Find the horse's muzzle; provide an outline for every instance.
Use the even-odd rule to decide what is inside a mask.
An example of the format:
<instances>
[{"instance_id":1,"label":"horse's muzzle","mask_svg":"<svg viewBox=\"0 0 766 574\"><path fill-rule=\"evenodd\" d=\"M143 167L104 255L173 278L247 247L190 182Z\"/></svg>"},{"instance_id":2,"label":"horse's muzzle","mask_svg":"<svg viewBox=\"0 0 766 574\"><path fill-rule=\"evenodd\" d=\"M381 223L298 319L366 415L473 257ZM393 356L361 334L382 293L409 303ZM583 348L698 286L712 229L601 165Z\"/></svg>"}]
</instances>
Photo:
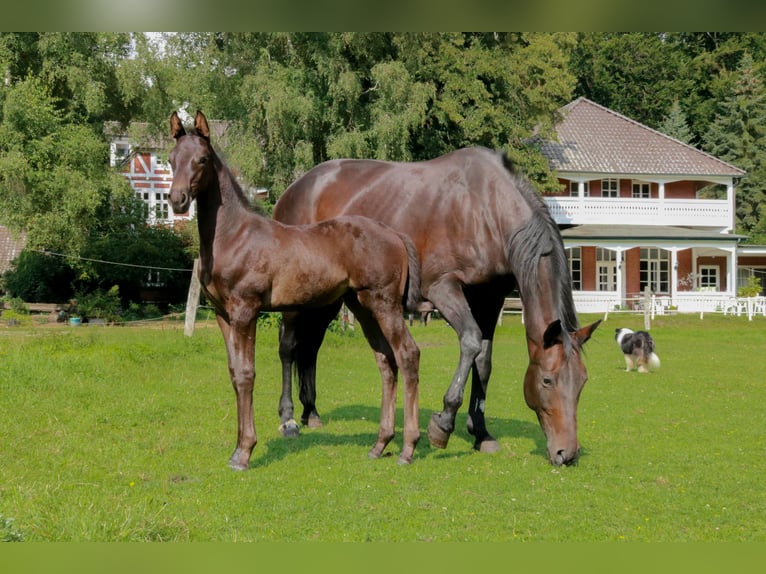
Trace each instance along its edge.
<instances>
[{"instance_id":1,"label":"horse's muzzle","mask_svg":"<svg viewBox=\"0 0 766 574\"><path fill-rule=\"evenodd\" d=\"M569 466L577 463L579 456L579 448L575 449L558 449L554 452L549 452L549 458L551 463L556 466Z\"/></svg>"},{"instance_id":2,"label":"horse's muzzle","mask_svg":"<svg viewBox=\"0 0 766 574\"><path fill-rule=\"evenodd\" d=\"M169 196L169 202L171 205L175 214L182 214L188 212L191 201L191 194L185 190L175 190L171 189Z\"/></svg>"}]
</instances>

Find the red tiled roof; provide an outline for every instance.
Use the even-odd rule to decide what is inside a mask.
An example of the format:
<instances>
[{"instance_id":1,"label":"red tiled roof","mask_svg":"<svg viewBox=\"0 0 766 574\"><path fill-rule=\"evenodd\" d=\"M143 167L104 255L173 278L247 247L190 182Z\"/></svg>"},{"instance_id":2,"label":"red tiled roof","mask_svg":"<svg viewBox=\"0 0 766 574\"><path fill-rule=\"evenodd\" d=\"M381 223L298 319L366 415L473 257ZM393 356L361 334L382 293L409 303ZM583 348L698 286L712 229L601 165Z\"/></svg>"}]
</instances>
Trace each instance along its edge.
<instances>
[{"instance_id":1,"label":"red tiled roof","mask_svg":"<svg viewBox=\"0 0 766 574\"><path fill-rule=\"evenodd\" d=\"M26 238L24 234L14 235L10 230L3 226L0 226L0 275L9 269L11 261L17 257L23 249L26 243Z\"/></svg>"},{"instance_id":2,"label":"red tiled roof","mask_svg":"<svg viewBox=\"0 0 766 574\"><path fill-rule=\"evenodd\" d=\"M745 175L744 171L713 156L641 124L607 108L581 97L560 109L563 119L556 127L559 142L545 142L542 147L542 153L549 161L552 168L560 172L571 172L617 174L645 174L683 176L722 176L741 177Z\"/></svg>"}]
</instances>

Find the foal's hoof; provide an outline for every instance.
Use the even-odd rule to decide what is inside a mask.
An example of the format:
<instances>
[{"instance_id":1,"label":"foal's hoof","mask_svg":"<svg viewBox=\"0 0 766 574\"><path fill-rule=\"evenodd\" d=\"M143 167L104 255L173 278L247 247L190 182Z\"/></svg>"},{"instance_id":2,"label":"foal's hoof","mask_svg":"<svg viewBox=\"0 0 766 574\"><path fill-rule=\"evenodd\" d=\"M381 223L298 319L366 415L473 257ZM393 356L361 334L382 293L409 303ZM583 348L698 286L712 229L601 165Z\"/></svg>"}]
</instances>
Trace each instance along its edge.
<instances>
[{"instance_id":1,"label":"foal's hoof","mask_svg":"<svg viewBox=\"0 0 766 574\"><path fill-rule=\"evenodd\" d=\"M498 452L500 450L499 443L495 439L490 437L485 439L481 441L477 441L474 445L474 449L480 452L489 454Z\"/></svg>"},{"instance_id":2,"label":"foal's hoof","mask_svg":"<svg viewBox=\"0 0 766 574\"><path fill-rule=\"evenodd\" d=\"M234 470L239 471L243 471L248 470L249 466L248 462L243 463L243 462L232 457L229 462L229 467Z\"/></svg>"},{"instance_id":3,"label":"foal's hoof","mask_svg":"<svg viewBox=\"0 0 766 574\"><path fill-rule=\"evenodd\" d=\"M300 429L298 424L293 418L279 425L279 433L284 437L299 437Z\"/></svg>"},{"instance_id":4,"label":"foal's hoof","mask_svg":"<svg viewBox=\"0 0 766 574\"><path fill-rule=\"evenodd\" d=\"M318 415L311 415L306 419L302 419L302 423L309 428L314 429L323 427L323 423Z\"/></svg>"},{"instance_id":5,"label":"foal's hoof","mask_svg":"<svg viewBox=\"0 0 766 574\"><path fill-rule=\"evenodd\" d=\"M434 418L438 415L432 415L432 416L427 429L427 435L430 443L433 447L442 449L446 448L451 434L446 432L436 423Z\"/></svg>"},{"instance_id":6,"label":"foal's hoof","mask_svg":"<svg viewBox=\"0 0 766 574\"><path fill-rule=\"evenodd\" d=\"M237 448L234 452L230 458L229 463L231 469L241 471L248 470L249 466L250 452L244 449Z\"/></svg>"}]
</instances>

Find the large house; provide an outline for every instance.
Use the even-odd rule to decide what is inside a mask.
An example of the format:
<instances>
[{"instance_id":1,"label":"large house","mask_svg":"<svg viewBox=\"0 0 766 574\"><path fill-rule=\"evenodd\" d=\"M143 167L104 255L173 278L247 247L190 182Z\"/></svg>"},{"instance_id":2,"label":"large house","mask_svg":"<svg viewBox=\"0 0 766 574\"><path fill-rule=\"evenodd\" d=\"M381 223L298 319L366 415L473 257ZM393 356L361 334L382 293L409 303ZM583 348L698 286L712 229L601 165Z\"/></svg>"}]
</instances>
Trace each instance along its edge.
<instances>
[{"instance_id":1,"label":"large house","mask_svg":"<svg viewBox=\"0 0 766 574\"><path fill-rule=\"evenodd\" d=\"M562 120L556 127L558 142L544 142L542 149L561 185L560 190L543 195L561 230L568 256L578 310L603 312L618 308L641 307L647 289L664 308L674 307L680 311L725 310L749 275L766 269L766 248L739 246L744 237L734 233L735 215L735 184L746 174L743 170L584 98L579 98L561 109Z\"/></svg>"}]
</instances>

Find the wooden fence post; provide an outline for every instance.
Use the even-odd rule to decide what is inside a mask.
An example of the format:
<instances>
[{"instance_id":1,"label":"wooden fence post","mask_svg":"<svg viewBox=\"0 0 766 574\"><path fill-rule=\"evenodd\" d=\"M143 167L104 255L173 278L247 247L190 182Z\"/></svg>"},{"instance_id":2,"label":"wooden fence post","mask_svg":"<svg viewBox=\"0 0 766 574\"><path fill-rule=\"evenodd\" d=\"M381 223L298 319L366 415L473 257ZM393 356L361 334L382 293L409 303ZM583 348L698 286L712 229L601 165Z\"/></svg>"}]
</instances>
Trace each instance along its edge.
<instances>
[{"instance_id":1,"label":"wooden fence post","mask_svg":"<svg viewBox=\"0 0 766 574\"><path fill-rule=\"evenodd\" d=\"M191 337L194 331L196 315L198 307L201 287L198 274L199 258L194 261L186 308L184 333L186 337Z\"/></svg>"}]
</instances>

